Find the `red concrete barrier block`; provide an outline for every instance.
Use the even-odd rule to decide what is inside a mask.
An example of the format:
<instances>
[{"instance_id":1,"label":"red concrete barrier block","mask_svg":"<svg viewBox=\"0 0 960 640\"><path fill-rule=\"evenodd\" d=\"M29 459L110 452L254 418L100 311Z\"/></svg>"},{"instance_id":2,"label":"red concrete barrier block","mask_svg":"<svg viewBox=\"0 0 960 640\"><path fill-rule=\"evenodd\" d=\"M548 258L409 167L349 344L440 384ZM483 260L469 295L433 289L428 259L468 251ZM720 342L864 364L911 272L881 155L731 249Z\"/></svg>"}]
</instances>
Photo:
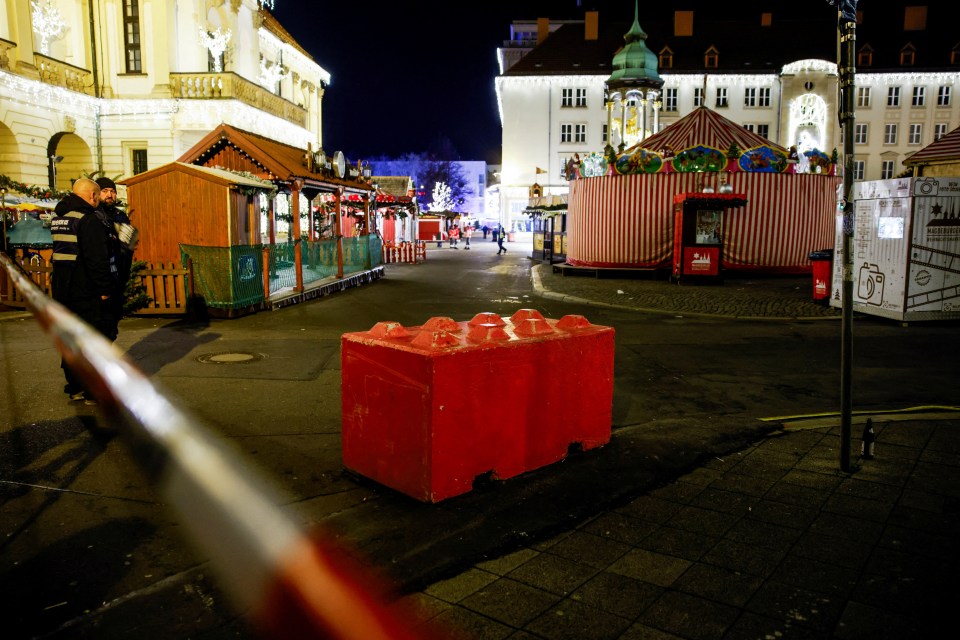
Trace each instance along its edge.
<instances>
[{"instance_id":1,"label":"red concrete barrier block","mask_svg":"<svg viewBox=\"0 0 960 640\"><path fill-rule=\"evenodd\" d=\"M537 311L524 309L506 320L494 313L481 313L466 323L443 317L431 318L420 327L403 327L395 322L381 322L367 331L342 335L342 447L344 467L422 501L436 502L471 491L478 475L504 479L562 460L574 444L587 450L609 443L612 412L614 329L592 324L580 315L547 320ZM482 384L488 388L502 388L502 397L492 398L474 392Z\"/></svg>"}]
</instances>

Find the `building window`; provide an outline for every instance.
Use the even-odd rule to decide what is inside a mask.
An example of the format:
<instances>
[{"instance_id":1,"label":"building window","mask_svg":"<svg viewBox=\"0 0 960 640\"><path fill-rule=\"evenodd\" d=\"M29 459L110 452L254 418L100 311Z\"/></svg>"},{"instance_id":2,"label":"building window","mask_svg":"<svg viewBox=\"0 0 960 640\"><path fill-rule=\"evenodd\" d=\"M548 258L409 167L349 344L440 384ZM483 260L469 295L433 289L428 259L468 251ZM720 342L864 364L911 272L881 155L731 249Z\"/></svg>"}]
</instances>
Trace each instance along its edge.
<instances>
[{"instance_id":1,"label":"building window","mask_svg":"<svg viewBox=\"0 0 960 640\"><path fill-rule=\"evenodd\" d=\"M936 123L934 126L934 141L938 140L945 136L947 132L947 123Z\"/></svg>"},{"instance_id":2,"label":"building window","mask_svg":"<svg viewBox=\"0 0 960 640\"><path fill-rule=\"evenodd\" d=\"M608 125L604 123L602 126L602 139L601 141L605 146L608 142Z\"/></svg>"},{"instance_id":3,"label":"building window","mask_svg":"<svg viewBox=\"0 0 960 640\"><path fill-rule=\"evenodd\" d=\"M900 87L889 87L888 89L887 106L890 107L900 107Z\"/></svg>"},{"instance_id":4,"label":"building window","mask_svg":"<svg viewBox=\"0 0 960 640\"><path fill-rule=\"evenodd\" d=\"M912 101L912 106L917 107L923 107L925 104L925 87L921 86L913 86Z\"/></svg>"},{"instance_id":5,"label":"building window","mask_svg":"<svg viewBox=\"0 0 960 640\"><path fill-rule=\"evenodd\" d=\"M574 141L578 143L586 143L586 124L580 123L574 124Z\"/></svg>"},{"instance_id":6,"label":"building window","mask_svg":"<svg viewBox=\"0 0 960 640\"><path fill-rule=\"evenodd\" d=\"M868 67L872 65L872 58L873 50L870 45L864 45L859 51L857 55L857 66L862 67Z\"/></svg>"},{"instance_id":7,"label":"building window","mask_svg":"<svg viewBox=\"0 0 960 640\"><path fill-rule=\"evenodd\" d=\"M727 88L718 87L716 90L716 107L728 107L727 96Z\"/></svg>"},{"instance_id":8,"label":"building window","mask_svg":"<svg viewBox=\"0 0 960 640\"><path fill-rule=\"evenodd\" d=\"M938 88L937 102L937 106L950 106L951 100L951 88L949 85L945 85Z\"/></svg>"},{"instance_id":9,"label":"building window","mask_svg":"<svg viewBox=\"0 0 960 640\"><path fill-rule=\"evenodd\" d=\"M669 112L678 112L678 88L667 88L664 92L664 111Z\"/></svg>"},{"instance_id":10,"label":"building window","mask_svg":"<svg viewBox=\"0 0 960 640\"><path fill-rule=\"evenodd\" d=\"M900 64L904 66L913 66L915 62L915 48L911 43L901 49L900 56Z\"/></svg>"},{"instance_id":11,"label":"building window","mask_svg":"<svg viewBox=\"0 0 960 640\"><path fill-rule=\"evenodd\" d=\"M754 132L755 130L755 125L751 123L748 123L743 125L744 129L750 132Z\"/></svg>"},{"instance_id":12,"label":"building window","mask_svg":"<svg viewBox=\"0 0 960 640\"><path fill-rule=\"evenodd\" d=\"M893 178L894 172L895 162L891 160L883 160L881 170L881 179L888 179Z\"/></svg>"},{"instance_id":13,"label":"building window","mask_svg":"<svg viewBox=\"0 0 960 640\"><path fill-rule=\"evenodd\" d=\"M133 174L139 174L148 171L147 160L147 149L132 149L132 170Z\"/></svg>"},{"instance_id":14,"label":"building window","mask_svg":"<svg viewBox=\"0 0 960 640\"><path fill-rule=\"evenodd\" d=\"M754 87L747 87L744 91L744 107L757 107L757 89Z\"/></svg>"},{"instance_id":15,"label":"building window","mask_svg":"<svg viewBox=\"0 0 960 640\"><path fill-rule=\"evenodd\" d=\"M918 145L921 143L922 135L922 124L918 123L913 123L909 125L909 131L908 144L913 145Z\"/></svg>"},{"instance_id":16,"label":"building window","mask_svg":"<svg viewBox=\"0 0 960 640\"><path fill-rule=\"evenodd\" d=\"M660 52L658 58L659 64L659 68L663 69L667 69L672 68L673 60L673 54L672 50L668 47L664 47Z\"/></svg>"},{"instance_id":17,"label":"building window","mask_svg":"<svg viewBox=\"0 0 960 640\"><path fill-rule=\"evenodd\" d=\"M572 142L573 134L573 123L561 123L560 128L560 143L567 143Z\"/></svg>"},{"instance_id":18,"label":"building window","mask_svg":"<svg viewBox=\"0 0 960 640\"><path fill-rule=\"evenodd\" d=\"M864 177L865 162L861 160L853 160L853 179L862 181Z\"/></svg>"},{"instance_id":19,"label":"building window","mask_svg":"<svg viewBox=\"0 0 960 640\"><path fill-rule=\"evenodd\" d=\"M139 15L139 0L124 0L123 5L124 27L124 37L126 60L126 73L138 73L142 72Z\"/></svg>"},{"instance_id":20,"label":"building window","mask_svg":"<svg viewBox=\"0 0 960 640\"><path fill-rule=\"evenodd\" d=\"M769 140L769 124L758 124L756 129L757 134L764 138Z\"/></svg>"},{"instance_id":21,"label":"building window","mask_svg":"<svg viewBox=\"0 0 960 640\"><path fill-rule=\"evenodd\" d=\"M855 127L854 144L868 144L868 124L861 123L857 123Z\"/></svg>"},{"instance_id":22,"label":"building window","mask_svg":"<svg viewBox=\"0 0 960 640\"><path fill-rule=\"evenodd\" d=\"M561 107L572 107L583 108L587 106L587 90L584 88L564 88L561 92Z\"/></svg>"},{"instance_id":23,"label":"building window","mask_svg":"<svg viewBox=\"0 0 960 640\"><path fill-rule=\"evenodd\" d=\"M694 107L699 107L704 106L704 89L700 87L694 88Z\"/></svg>"},{"instance_id":24,"label":"building window","mask_svg":"<svg viewBox=\"0 0 960 640\"><path fill-rule=\"evenodd\" d=\"M770 107L770 87L760 87L758 90L757 106L762 107Z\"/></svg>"},{"instance_id":25,"label":"building window","mask_svg":"<svg viewBox=\"0 0 960 640\"><path fill-rule=\"evenodd\" d=\"M954 46L951 50L950 59L950 64L957 65L955 64L960 64L960 44Z\"/></svg>"},{"instance_id":26,"label":"building window","mask_svg":"<svg viewBox=\"0 0 960 640\"><path fill-rule=\"evenodd\" d=\"M898 124L886 124L885 127L884 140L884 144L892 145L897 144Z\"/></svg>"},{"instance_id":27,"label":"building window","mask_svg":"<svg viewBox=\"0 0 960 640\"><path fill-rule=\"evenodd\" d=\"M870 107L871 97L871 87L857 87L857 107L862 108L866 108Z\"/></svg>"},{"instance_id":28,"label":"building window","mask_svg":"<svg viewBox=\"0 0 960 640\"><path fill-rule=\"evenodd\" d=\"M714 69L718 67L718 50L714 46L710 46L707 50L704 57L704 66L710 69Z\"/></svg>"}]
</instances>

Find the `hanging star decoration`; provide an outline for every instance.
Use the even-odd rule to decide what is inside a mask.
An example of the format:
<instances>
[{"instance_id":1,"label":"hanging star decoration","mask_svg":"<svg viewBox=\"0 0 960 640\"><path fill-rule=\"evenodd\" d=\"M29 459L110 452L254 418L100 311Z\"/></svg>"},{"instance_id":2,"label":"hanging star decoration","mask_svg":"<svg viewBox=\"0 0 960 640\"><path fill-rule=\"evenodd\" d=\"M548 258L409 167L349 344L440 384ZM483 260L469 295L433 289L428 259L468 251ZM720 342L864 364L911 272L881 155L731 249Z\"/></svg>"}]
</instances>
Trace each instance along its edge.
<instances>
[{"instance_id":1,"label":"hanging star decoration","mask_svg":"<svg viewBox=\"0 0 960 640\"><path fill-rule=\"evenodd\" d=\"M274 0L257 0L261 8L267 8L273 11L275 4Z\"/></svg>"},{"instance_id":2,"label":"hanging star decoration","mask_svg":"<svg viewBox=\"0 0 960 640\"><path fill-rule=\"evenodd\" d=\"M51 0L34 0L31 2L32 8L32 23L34 31L40 36L40 53L48 56L50 41L59 39L63 36L66 25L58 10L52 5Z\"/></svg>"},{"instance_id":3,"label":"hanging star decoration","mask_svg":"<svg viewBox=\"0 0 960 640\"><path fill-rule=\"evenodd\" d=\"M223 53L226 51L228 44L232 36L230 29L223 31L218 27L216 31L210 32L202 27L199 28L200 40L200 44L210 52L214 62L214 72L218 73L222 72Z\"/></svg>"}]
</instances>

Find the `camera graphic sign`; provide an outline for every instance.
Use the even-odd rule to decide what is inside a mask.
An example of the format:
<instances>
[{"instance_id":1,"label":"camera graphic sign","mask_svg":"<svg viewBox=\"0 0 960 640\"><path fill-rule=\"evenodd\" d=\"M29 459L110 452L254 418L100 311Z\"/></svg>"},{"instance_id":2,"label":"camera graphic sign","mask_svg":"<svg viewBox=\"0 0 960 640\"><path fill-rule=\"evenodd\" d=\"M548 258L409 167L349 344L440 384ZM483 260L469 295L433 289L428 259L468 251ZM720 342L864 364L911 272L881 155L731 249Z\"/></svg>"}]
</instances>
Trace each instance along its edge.
<instances>
[{"instance_id":1,"label":"camera graphic sign","mask_svg":"<svg viewBox=\"0 0 960 640\"><path fill-rule=\"evenodd\" d=\"M916 320L960 317L960 177L918 177L855 183L854 188L853 253L850 259L853 283L853 307L856 311L899 320ZM843 263L835 260L831 306L841 306ZM838 215L835 255L840 256L843 246L842 226Z\"/></svg>"}]
</instances>

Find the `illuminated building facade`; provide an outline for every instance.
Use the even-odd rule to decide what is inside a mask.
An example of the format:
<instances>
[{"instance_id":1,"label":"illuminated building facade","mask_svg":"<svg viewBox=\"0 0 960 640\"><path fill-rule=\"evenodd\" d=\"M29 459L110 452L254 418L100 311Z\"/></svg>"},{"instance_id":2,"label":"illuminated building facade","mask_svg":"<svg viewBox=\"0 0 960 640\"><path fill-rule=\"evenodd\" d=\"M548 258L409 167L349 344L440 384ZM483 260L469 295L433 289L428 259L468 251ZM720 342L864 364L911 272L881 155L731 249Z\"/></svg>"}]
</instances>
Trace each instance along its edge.
<instances>
[{"instance_id":1,"label":"illuminated building facade","mask_svg":"<svg viewBox=\"0 0 960 640\"><path fill-rule=\"evenodd\" d=\"M65 191L73 178L96 172L124 178L175 160L222 122L300 148L321 149L321 103L331 76L306 53L269 12L271 0L8 0L0 3L0 174L25 185L49 185Z\"/></svg>"},{"instance_id":2,"label":"illuminated building facade","mask_svg":"<svg viewBox=\"0 0 960 640\"><path fill-rule=\"evenodd\" d=\"M608 21L596 11L586 11L583 20L558 25L542 17L535 32L531 26L502 46L496 88L502 126L501 215L505 225L524 218L530 184L539 183L545 196L567 194L564 170L570 158L634 143L665 128L702 105L784 147L817 148L829 154L844 147L838 112L837 11L826 3L796 6L768 2L773 11L754 9L755 2L690 11L641 4L637 21L645 37L640 39L628 20ZM903 160L960 125L960 46L946 2L897 2L892 6L872 5L858 12L854 176L856 180L880 179L904 173ZM617 58L640 42L655 59L661 87L651 81L629 101L614 86Z\"/></svg>"}]
</instances>

